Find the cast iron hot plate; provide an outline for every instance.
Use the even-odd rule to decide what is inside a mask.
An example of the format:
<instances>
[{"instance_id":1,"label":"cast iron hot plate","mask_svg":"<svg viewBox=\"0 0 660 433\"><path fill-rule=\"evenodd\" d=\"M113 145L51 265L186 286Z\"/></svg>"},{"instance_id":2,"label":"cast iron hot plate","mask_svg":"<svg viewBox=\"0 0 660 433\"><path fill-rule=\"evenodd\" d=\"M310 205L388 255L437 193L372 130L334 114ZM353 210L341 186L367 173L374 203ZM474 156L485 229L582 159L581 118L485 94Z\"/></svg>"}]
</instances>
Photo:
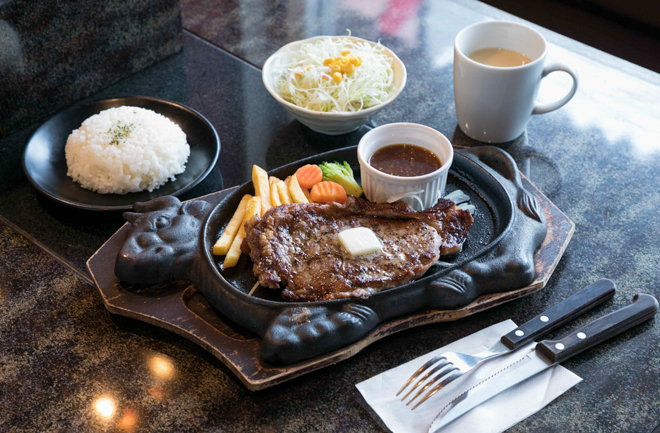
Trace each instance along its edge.
<instances>
[{"instance_id":1,"label":"cast iron hot plate","mask_svg":"<svg viewBox=\"0 0 660 433\"><path fill-rule=\"evenodd\" d=\"M55 115L38 128L28 142L24 152L23 163L24 172L32 185L46 196L66 205L83 209L99 211L124 210L131 209L134 203L147 201L163 196L172 195L177 196L191 189L202 181L216 164L220 150L220 141L214 127L198 112L181 104L149 97L135 96L99 100L78 104ZM67 176L67 168L64 149L69 134L80 126L85 119L104 110L120 106L134 106L152 110L167 117L180 126L185 133L191 150L185 171L176 177L174 182L169 182L152 192L146 191L122 195L116 194L99 194L83 188Z\"/></svg>"},{"instance_id":2,"label":"cast iron hot plate","mask_svg":"<svg viewBox=\"0 0 660 433\"><path fill-rule=\"evenodd\" d=\"M353 298L301 303L278 300L278 291L262 289L250 296L249 291L256 279L249 258L243 256L236 267L224 270L219 265L219 259L211 254L212 246L235 211L243 194L254 193L253 183L249 182L229 193L215 208L205 200L182 203L172 196L134 205L134 211L124 215L132 226L115 262L115 276L124 282L144 287L179 279L191 280L212 306L231 321L262 338L260 356L267 363L273 365L293 364L325 354L360 340L381 323L424 309L449 310L465 307L483 295L514 290L531 285L537 273L534 254L546 237L547 222L539 200L525 188L514 161L504 151L485 146L456 152L449 176L447 190L462 189L477 208L475 222L461 253L454 257L443 267L431 269L422 277L410 283L373 294L367 298ZM330 152L289 164L268 173L282 179L294 173L302 165L327 161L346 161L357 170L356 147ZM140 242L147 234L150 241Z\"/></svg>"}]
</instances>

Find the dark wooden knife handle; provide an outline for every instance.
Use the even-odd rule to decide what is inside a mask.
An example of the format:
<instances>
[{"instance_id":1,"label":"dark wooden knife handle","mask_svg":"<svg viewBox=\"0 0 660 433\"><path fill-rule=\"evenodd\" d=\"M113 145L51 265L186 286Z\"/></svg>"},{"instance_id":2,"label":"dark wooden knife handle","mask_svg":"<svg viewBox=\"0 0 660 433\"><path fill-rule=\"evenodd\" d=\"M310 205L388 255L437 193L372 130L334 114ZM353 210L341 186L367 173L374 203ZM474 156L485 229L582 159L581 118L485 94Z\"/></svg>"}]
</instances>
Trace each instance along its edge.
<instances>
[{"instance_id":1,"label":"dark wooden knife handle","mask_svg":"<svg viewBox=\"0 0 660 433\"><path fill-rule=\"evenodd\" d=\"M614 296L616 288L615 283L608 279L601 279L584 288L563 301L518 327L501 338L502 343L512 350L521 347L539 337L542 336L577 317Z\"/></svg>"},{"instance_id":2,"label":"dark wooden knife handle","mask_svg":"<svg viewBox=\"0 0 660 433\"><path fill-rule=\"evenodd\" d=\"M571 333L561 340L545 340L537 344L536 350L554 363L560 363L583 351L641 323L654 317L658 309L658 301L653 296L646 294L637 294L633 299L632 304L596 320L576 331Z\"/></svg>"}]
</instances>

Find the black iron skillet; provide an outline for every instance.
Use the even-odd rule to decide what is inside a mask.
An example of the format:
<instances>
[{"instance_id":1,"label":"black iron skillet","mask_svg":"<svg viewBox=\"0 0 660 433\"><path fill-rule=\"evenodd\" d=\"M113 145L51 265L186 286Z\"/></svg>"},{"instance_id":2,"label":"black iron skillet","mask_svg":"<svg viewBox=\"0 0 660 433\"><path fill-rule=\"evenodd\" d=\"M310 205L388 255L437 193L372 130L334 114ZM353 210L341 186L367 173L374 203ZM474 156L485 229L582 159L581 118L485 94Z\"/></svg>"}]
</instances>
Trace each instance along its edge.
<instances>
[{"instance_id":1,"label":"black iron skillet","mask_svg":"<svg viewBox=\"0 0 660 433\"><path fill-rule=\"evenodd\" d=\"M348 299L303 303L289 303L280 301L278 291L260 289L252 297L247 294L256 281L249 257L243 256L235 268L221 270L219 258L212 255L212 247L233 214L242 196L255 193L251 181L235 190L213 209L199 201L182 204L172 197L159 199L134 206L137 213L127 213L127 219L134 225L116 261L116 274L123 281L151 284L173 278L188 278L193 280L212 306L233 321L262 337L261 355L266 362L288 364L315 357L359 340L380 322L424 308L445 309L457 308L469 303L481 294L519 289L534 280L534 252L545 238L547 227L545 219L536 200L522 186L515 163L505 152L493 147L482 147L457 152L449 175L447 192L460 189L469 195L476 208L475 223L461 253L451 259L451 267L434 266L421 278L408 284L376 293L365 299ZM326 153L289 164L268 173L283 179L292 174L302 165L327 161L347 161L359 173L355 146ZM165 245L140 245L140 237L155 230ZM177 245L168 245L168 239L176 239Z\"/></svg>"}]
</instances>

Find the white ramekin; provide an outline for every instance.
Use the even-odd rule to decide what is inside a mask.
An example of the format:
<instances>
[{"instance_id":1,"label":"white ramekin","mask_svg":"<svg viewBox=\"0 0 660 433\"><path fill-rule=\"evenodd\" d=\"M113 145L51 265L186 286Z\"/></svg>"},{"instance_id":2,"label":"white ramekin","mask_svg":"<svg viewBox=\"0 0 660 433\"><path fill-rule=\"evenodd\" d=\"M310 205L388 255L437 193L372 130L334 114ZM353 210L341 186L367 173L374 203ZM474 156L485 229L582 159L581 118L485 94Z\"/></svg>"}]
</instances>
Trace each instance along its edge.
<instances>
[{"instance_id":1,"label":"white ramekin","mask_svg":"<svg viewBox=\"0 0 660 433\"><path fill-rule=\"evenodd\" d=\"M427 209L434 205L444 194L449 169L453 160L453 148L450 141L441 133L427 126L409 123L394 123L377 127L363 136L358 145L358 158L360 166L362 187L366 198L373 202L380 203L389 203L400 200L410 204L416 211ZM425 175L413 177L402 177L390 175L377 170L367 163L374 152L383 147L394 144L411 144L423 147L433 152L440 158L442 165L438 170Z\"/></svg>"},{"instance_id":2,"label":"white ramekin","mask_svg":"<svg viewBox=\"0 0 660 433\"><path fill-rule=\"evenodd\" d=\"M286 56L289 52L298 50L304 43L312 43L329 36L319 36L290 43L284 46L268 58L262 69L262 80L268 92L288 111L300 122L314 131L330 135L344 134L355 130L366 123L399 95L405 86L407 77L405 65L393 52L385 47L384 53L393 59L392 67L394 74L394 91L387 100L373 107L356 112L319 112L300 107L283 99L276 90L276 78L273 71ZM346 38L375 45L375 43L359 38L347 36L335 36L331 38Z\"/></svg>"}]
</instances>

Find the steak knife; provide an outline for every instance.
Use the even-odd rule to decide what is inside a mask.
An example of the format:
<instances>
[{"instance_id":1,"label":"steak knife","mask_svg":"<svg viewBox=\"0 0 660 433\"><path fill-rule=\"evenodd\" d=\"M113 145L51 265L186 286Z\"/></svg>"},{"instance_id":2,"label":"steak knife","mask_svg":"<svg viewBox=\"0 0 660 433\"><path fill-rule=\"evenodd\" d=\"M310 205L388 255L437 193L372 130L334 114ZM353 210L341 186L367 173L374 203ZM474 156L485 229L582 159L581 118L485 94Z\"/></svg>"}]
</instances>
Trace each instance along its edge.
<instances>
[{"instance_id":1,"label":"steak knife","mask_svg":"<svg viewBox=\"0 0 660 433\"><path fill-rule=\"evenodd\" d=\"M596 320L559 340L545 340L539 343L526 355L500 370L470 389L462 391L448 404L443 408L430 427L429 432L434 433L455 419L482 403L529 378L641 323L654 317L658 309L658 301L653 296L646 294L637 294L633 299L632 304Z\"/></svg>"},{"instance_id":2,"label":"steak knife","mask_svg":"<svg viewBox=\"0 0 660 433\"><path fill-rule=\"evenodd\" d=\"M425 372L427 373L409 390L404 399L432 374L448 362L456 368L444 372L457 371L461 373L449 378L442 373L429 380L408 403L409 404L424 391L433 386L418 402L413 409L420 405L441 390L444 386L468 372L473 370L486 361L501 356L506 355L525 346L536 338L544 335L578 317L587 311L613 297L616 290L614 282L608 279L601 279L580 290L558 304L545 311L506 334L497 342L488 349L474 355L458 354L452 352L442 353L427 362L414 373L406 382L397 394L398 395L410 384ZM439 380L438 385L432 386ZM435 363L440 363L432 368Z\"/></svg>"}]
</instances>

